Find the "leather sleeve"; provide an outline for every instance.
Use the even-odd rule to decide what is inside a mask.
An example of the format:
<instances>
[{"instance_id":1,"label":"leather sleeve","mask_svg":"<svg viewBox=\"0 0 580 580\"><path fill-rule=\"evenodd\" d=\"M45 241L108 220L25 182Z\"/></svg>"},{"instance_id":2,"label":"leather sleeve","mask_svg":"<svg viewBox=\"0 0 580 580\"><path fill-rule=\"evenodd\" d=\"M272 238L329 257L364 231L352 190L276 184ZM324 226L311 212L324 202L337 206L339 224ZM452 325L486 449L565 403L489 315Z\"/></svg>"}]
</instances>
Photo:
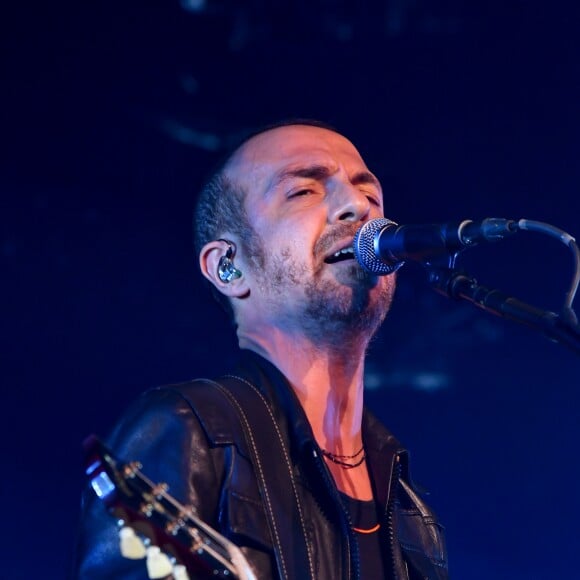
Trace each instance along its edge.
<instances>
[{"instance_id":1,"label":"leather sleeve","mask_svg":"<svg viewBox=\"0 0 580 580\"><path fill-rule=\"evenodd\" d=\"M398 506L398 513L396 518L398 541L402 549L407 564L410 579L448 580L448 569L447 554L443 527L439 523L433 511L429 508L410 484L403 479L400 479Z\"/></svg>"},{"instance_id":2,"label":"leather sleeve","mask_svg":"<svg viewBox=\"0 0 580 580\"><path fill-rule=\"evenodd\" d=\"M223 466L223 449L210 449L206 435L192 408L177 390L169 388L159 388L143 394L122 418L106 442L116 456L123 461L140 461L143 473L155 482L166 482L169 486L169 493L182 503L192 506L197 510L199 516L210 525L215 526ZM82 498L81 519L73 574L74 578L90 579L99 578L147 579L145 560L132 561L122 558L119 553L118 532L114 519L107 511L104 505L87 486Z\"/></svg>"}]
</instances>

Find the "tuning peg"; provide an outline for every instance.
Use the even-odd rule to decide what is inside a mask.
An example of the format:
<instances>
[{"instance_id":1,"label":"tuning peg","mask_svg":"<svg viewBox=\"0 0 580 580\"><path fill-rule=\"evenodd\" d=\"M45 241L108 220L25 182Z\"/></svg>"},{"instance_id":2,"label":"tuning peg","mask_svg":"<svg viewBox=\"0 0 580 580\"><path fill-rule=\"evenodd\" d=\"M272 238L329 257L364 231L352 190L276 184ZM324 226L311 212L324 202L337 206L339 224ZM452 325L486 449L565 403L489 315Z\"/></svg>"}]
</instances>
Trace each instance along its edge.
<instances>
[{"instance_id":1,"label":"tuning peg","mask_svg":"<svg viewBox=\"0 0 580 580\"><path fill-rule=\"evenodd\" d=\"M121 528L119 532L120 542L120 551L123 557L130 559L141 559L146 557L146 549L141 539L137 536L132 528L126 526Z\"/></svg>"},{"instance_id":2,"label":"tuning peg","mask_svg":"<svg viewBox=\"0 0 580 580\"><path fill-rule=\"evenodd\" d=\"M164 578L172 574L173 567L168 556L160 551L159 547L155 546L151 546L146 549L147 555L147 559L146 564L149 578L152 580Z\"/></svg>"},{"instance_id":3,"label":"tuning peg","mask_svg":"<svg viewBox=\"0 0 580 580\"><path fill-rule=\"evenodd\" d=\"M174 580L190 580L189 577L188 573L184 565L179 564L174 566L173 570L173 574Z\"/></svg>"}]
</instances>

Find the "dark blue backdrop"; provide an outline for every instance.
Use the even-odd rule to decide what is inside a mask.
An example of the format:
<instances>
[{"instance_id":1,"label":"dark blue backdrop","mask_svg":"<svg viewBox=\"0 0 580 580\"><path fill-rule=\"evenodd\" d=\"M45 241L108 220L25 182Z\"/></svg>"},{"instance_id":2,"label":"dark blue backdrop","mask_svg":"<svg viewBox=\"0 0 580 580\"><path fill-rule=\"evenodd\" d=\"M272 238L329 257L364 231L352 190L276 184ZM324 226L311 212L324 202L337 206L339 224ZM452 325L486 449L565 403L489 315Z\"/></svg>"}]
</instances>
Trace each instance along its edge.
<instances>
[{"instance_id":1,"label":"dark blue backdrop","mask_svg":"<svg viewBox=\"0 0 580 580\"><path fill-rule=\"evenodd\" d=\"M211 0L174 2L23 3L2 18L2 127L0 243L2 326L2 502L9 553L6 578L63 578L72 552L82 479L81 440L90 432L105 434L125 406L144 388L206 374L234 341L229 326L201 289L191 246L190 224L196 189L223 146L241 130L288 115L317 117L334 124L353 139L384 184L387 215L405 224L494 216L543 220L579 235L580 57L577 14L564 4L497 0L481 3L418 0L278 2ZM579 360L570 352L525 329L432 293L419 266L402 270L396 306L371 350L368 381L370 405L413 452L415 479L431 491L430 501L446 525L453 577L477 580L572 577L576 576L580 421ZM497 245L474 249L462 262L481 281L544 308L559 309L571 277L571 260L563 245L530 233Z\"/></svg>"}]
</instances>

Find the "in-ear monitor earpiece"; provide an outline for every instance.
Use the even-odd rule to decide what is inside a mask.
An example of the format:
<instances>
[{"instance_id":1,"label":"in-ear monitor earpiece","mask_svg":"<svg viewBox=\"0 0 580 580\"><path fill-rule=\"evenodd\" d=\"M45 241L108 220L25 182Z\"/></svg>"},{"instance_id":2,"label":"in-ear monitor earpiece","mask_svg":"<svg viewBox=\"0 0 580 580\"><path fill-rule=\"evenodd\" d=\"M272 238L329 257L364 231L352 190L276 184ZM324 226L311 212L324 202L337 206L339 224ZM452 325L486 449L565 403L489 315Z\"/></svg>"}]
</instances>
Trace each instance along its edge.
<instances>
[{"instance_id":1,"label":"in-ear monitor earpiece","mask_svg":"<svg viewBox=\"0 0 580 580\"><path fill-rule=\"evenodd\" d=\"M236 249L235 245L233 242L223 239L218 240L224 242L229 246L226 252L226 254L220 257L217 270L217 274L220 280L225 283L228 283L242 276L242 272L235 267L233 263L233 259L235 255Z\"/></svg>"}]
</instances>

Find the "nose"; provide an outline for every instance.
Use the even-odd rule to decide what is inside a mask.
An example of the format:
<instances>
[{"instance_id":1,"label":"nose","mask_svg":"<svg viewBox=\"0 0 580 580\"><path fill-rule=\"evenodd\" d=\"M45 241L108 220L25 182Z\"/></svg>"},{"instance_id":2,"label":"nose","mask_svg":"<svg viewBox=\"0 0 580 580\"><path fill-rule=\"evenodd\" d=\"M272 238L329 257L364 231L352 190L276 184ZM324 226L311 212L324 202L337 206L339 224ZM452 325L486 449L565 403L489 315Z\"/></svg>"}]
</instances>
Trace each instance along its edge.
<instances>
[{"instance_id":1,"label":"nose","mask_svg":"<svg viewBox=\"0 0 580 580\"><path fill-rule=\"evenodd\" d=\"M339 222L355 222L363 221L368 217L371 207L370 201L365 194L355 187L349 184L336 189L333 193L331 207L329 214L329 220L334 223Z\"/></svg>"}]
</instances>

